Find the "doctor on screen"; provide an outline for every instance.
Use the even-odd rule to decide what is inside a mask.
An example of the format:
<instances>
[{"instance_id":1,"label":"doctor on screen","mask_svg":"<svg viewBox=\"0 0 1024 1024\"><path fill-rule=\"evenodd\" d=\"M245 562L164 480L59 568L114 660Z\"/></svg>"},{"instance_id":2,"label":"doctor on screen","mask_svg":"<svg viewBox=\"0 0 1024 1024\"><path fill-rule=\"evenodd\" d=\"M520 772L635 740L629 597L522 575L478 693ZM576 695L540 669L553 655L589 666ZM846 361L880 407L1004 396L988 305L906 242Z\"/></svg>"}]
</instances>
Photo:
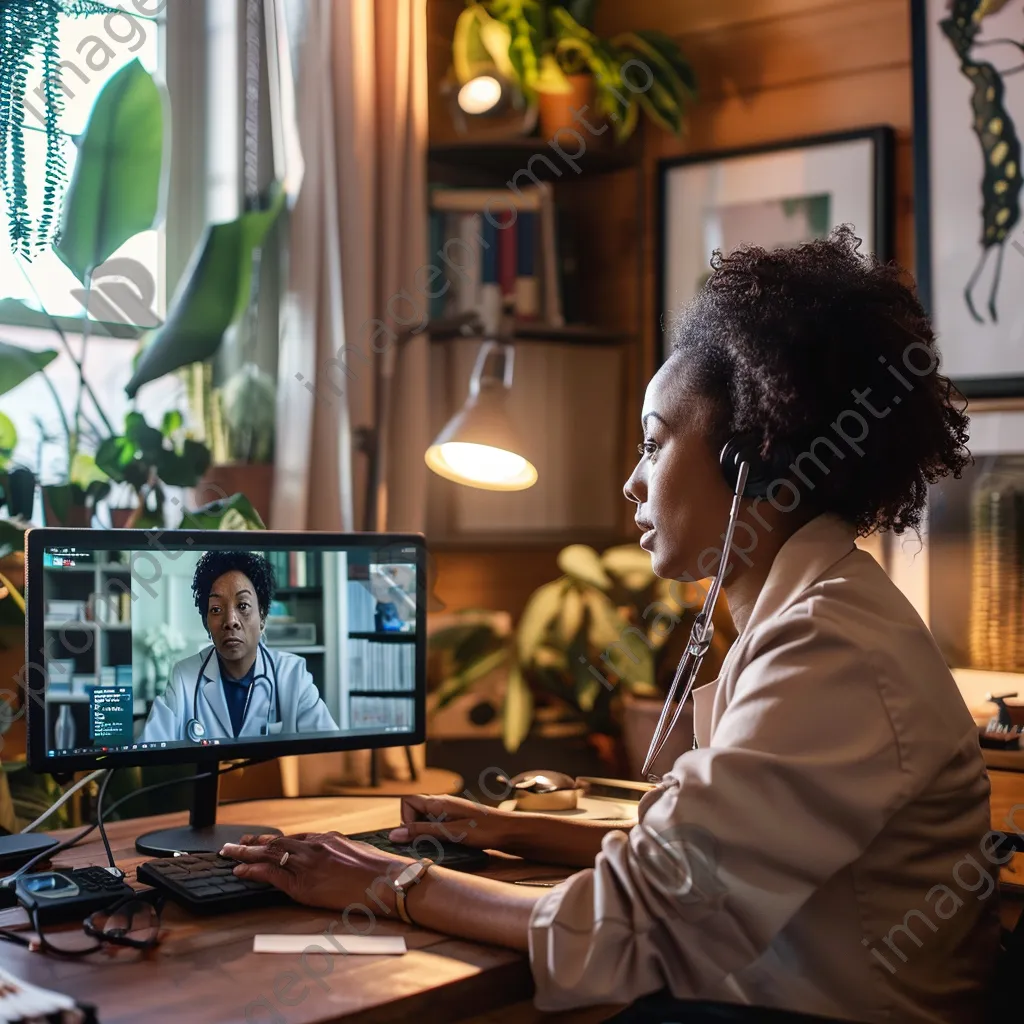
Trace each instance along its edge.
<instances>
[{"instance_id":1,"label":"doctor on screen","mask_svg":"<svg viewBox=\"0 0 1024 1024\"><path fill-rule=\"evenodd\" d=\"M275 588L272 567L264 557L247 551L208 551L199 558L192 585L196 605L213 645L175 664L165 692L154 701L138 743L186 740L200 745L204 740L256 738L285 734L337 731L337 726L317 690L303 658L294 654L269 650L262 641L262 633Z\"/></svg>"}]
</instances>

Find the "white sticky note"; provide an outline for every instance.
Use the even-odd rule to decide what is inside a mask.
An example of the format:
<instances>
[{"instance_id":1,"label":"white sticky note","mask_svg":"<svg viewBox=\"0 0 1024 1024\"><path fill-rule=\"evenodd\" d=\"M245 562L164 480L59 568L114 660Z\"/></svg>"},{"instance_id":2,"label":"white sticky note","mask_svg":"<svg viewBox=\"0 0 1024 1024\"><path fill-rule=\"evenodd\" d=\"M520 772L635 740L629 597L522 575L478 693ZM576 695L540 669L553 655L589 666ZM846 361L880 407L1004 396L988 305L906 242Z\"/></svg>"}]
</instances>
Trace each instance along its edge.
<instances>
[{"instance_id":1,"label":"white sticky note","mask_svg":"<svg viewBox=\"0 0 1024 1024\"><path fill-rule=\"evenodd\" d=\"M300 954L309 950L318 951L339 955L400 955L407 952L404 936L368 936L336 934L329 936L318 934L277 934L254 936L253 952L260 953Z\"/></svg>"}]
</instances>

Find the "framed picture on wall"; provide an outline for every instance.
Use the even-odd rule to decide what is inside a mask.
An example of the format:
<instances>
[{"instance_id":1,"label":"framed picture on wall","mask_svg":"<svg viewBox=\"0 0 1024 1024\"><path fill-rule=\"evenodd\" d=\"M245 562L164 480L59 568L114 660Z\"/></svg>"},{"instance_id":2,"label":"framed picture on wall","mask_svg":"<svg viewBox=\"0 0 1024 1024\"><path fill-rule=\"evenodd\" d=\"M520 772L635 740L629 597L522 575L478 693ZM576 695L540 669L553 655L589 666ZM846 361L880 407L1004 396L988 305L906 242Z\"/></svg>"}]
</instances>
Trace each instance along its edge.
<instances>
[{"instance_id":1,"label":"framed picture on wall","mask_svg":"<svg viewBox=\"0 0 1024 1024\"><path fill-rule=\"evenodd\" d=\"M1021 133L1024 127L1024 11L1020 5L976 0L912 0L916 273L920 295L936 326L945 372L968 398L1024 397L1024 292L1019 285L1024 272L1024 228L1020 215L1021 167Z\"/></svg>"},{"instance_id":2,"label":"framed picture on wall","mask_svg":"<svg viewBox=\"0 0 1024 1024\"><path fill-rule=\"evenodd\" d=\"M659 164L659 324L658 365L663 361L672 342L666 329L671 319L700 288L710 273L710 259L715 248L726 252L745 242L770 247L798 244L824 235L841 223L850 223L863 241L863 250L875 252L884 260L892 258L893 129L881 126L861 130L785 141L763 146L668 159Z\"/></svg>"}]
</instances>

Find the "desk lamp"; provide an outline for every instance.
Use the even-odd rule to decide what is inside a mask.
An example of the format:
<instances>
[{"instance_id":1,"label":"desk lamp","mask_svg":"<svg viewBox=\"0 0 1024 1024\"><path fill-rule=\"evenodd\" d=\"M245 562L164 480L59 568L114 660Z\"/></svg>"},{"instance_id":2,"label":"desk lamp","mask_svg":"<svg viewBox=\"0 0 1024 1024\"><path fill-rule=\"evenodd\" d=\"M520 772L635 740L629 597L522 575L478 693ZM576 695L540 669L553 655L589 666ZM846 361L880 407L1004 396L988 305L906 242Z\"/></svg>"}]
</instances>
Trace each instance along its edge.
<instances>
[{"instance_id":1,"label":"desk lamp","mask_svg":"<svg viewBox=\"0 0 1024 1024\"><path fill-rule=\"evenodd\" d=\"M469 394L463 408L447 423L424 455L429 468L447 479L468 486L497 491L523 490L535 484L538 475L511 423L506 407L508 394L513 381L514 351L511 341L515 331L512 316L505 314L499 331L488 331L478 313L473 312L450 318L439 319L403 331L384 354L376 383L377 426L359 428L356 432L358 448L369 457L369 481L363 518L363 530L382 533L388 530L387 462L390 440L395 369L402 351L413 338L426 334L433 339L484 337L471 377ZM379 785L376 750L370 750L371 788ZM411 779L417 781L417 773L410 748L404 748Z\"/></svg>"}]
</instances>

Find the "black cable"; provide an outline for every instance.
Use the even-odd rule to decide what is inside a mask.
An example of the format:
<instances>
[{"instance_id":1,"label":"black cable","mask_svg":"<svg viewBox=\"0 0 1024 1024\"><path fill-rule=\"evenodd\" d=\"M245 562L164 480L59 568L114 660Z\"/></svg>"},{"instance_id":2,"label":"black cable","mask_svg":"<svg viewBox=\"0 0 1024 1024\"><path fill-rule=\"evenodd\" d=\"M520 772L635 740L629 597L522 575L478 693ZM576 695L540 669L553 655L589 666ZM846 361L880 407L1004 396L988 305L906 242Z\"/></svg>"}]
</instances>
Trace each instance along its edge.
<instances>
[{"instance_id":1,"label":"black cable","mask_svg":"<svg viewBox=\"0 0 1024 1024\"><path fill-rule=\"evenodd\" d=\"M99 789L97 801L97 823L100 834L108 859L109 864L111 868L116 868L116 864L113 856L104 825L103 818L103 803L107 787L118 767L114 767L107 772Z\"/></svg>"},{"instance_id":2,"label":"black cable","mask_svg":"<svg viewBox=\"0 0 1024 1024\"><path fill-rule=\"evenodd\" d=\"M135 797L154 790L177 784L195 781L215 775L219 776L260 763L265 759L251 759L215 772L204 772L179 779L164 780L131 792L122 797L111 806L106 813L111 813L122 804ZM95 823L85 827L81 832L55 847L46 849L35 856L11 875L6 877L16 878L26 873L39 862L52 857L76 845L99 826Z\"/></svg>"}]
</instances>

